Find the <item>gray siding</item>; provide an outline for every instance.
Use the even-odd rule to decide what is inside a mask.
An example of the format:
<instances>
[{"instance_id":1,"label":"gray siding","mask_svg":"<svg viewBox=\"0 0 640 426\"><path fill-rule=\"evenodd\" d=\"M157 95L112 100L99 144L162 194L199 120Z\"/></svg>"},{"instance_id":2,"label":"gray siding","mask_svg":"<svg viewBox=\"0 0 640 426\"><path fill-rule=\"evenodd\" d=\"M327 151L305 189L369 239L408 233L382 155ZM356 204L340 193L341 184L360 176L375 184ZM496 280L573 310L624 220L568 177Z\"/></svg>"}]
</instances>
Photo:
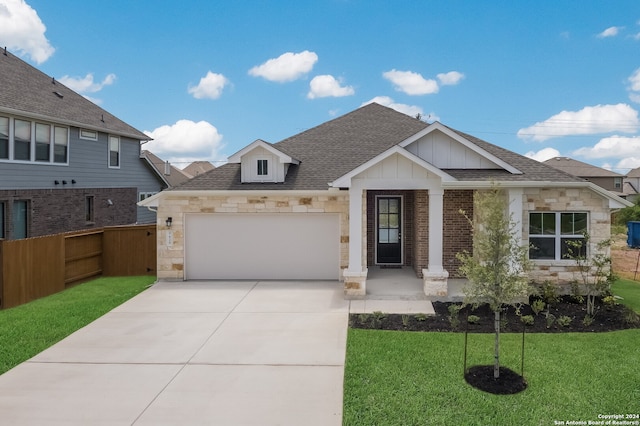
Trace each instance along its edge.
<instances>
[{"instance_id":1,"label":"gray siding","mask_svg":"<svg viewBox=\"0 0 640 426\"><path fill-rule=\"evenodd\" d=\"M0 161L0 190L43 189L121 188L130 187L137 188L137 192L157 192L163 190L163 185L160 180L144 160L140 159L140 141L121 137L120 168L108 168L108 134L99 132L97 141L84 140L79 138L79 129L71 126L69 145L69 165L61 165L30 163L25 164ZM138 223L155 222L155 214L145 208L138 208ZM56 179L60 184L55 184Z\"/></svg>"}]
</instances>

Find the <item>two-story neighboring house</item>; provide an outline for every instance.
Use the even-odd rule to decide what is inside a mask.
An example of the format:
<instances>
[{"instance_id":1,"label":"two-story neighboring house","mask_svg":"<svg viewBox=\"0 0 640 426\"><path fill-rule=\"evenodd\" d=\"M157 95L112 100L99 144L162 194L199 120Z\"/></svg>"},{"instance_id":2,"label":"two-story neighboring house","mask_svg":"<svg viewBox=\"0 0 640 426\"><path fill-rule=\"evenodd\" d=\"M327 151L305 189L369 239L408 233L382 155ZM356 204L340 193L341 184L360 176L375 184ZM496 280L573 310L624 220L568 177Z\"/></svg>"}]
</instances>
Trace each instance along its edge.
<instances>
[{"instance_id":1,"label":"two-story neighboring house","mask_svg":"<svg viewBox=\"0 0 640 426\"><path fill-rule=\"evenodd\" d=\"M627 200L634 202L640 198L640 167L630 170L624 180L623 188Z\"/></svg>"},{"instance_id":2,"label":"two-story neighboring house","mask_svg":"<svg viewBox=\"0 0 640 426\"><path fill-rule=\"evenodd\" d=\"M141 193L155 193L166 187L166 183L141 156L141 144L148 141L149 137L4 49L0 54L0 239L16 239L102 226L155 222L155 213L136 205Z\"/></svg>"},{"instance_id":3,"label":"two-story neighboring house","mask_svg":"<svg viewBox=\"0 0 640 426\"><path fill-rule=\"evenodd\" d=\"M625 176L590 164L566 157L554 157L544 162L544 163L574 176L579 177L595 184L621 197L624 197L623 188L623 180Z\"/></svg>"}]
</instances>

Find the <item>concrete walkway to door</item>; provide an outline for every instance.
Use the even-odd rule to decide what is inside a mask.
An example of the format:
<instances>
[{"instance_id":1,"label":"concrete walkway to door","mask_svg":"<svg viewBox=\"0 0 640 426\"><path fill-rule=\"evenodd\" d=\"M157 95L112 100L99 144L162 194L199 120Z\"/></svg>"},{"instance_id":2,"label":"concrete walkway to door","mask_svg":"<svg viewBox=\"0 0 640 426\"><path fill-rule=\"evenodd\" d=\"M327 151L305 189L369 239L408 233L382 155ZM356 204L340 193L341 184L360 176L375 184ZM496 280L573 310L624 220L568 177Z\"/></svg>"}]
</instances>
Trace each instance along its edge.
<instances>
[{"instance_id":1,"label":"concrete walkway to door","mask_svg":"<svg viewBox=\"0 0 640 426\"><path fill-rule=\"evenodd\" d=\"M341 283L336 282L254 282L189 282L159 283L35 357L0 376L0 423L14 425L276 425L340 425L342 421L343 380L349 307L349 301L343 300Z\"/></svg>"}]
</instances>

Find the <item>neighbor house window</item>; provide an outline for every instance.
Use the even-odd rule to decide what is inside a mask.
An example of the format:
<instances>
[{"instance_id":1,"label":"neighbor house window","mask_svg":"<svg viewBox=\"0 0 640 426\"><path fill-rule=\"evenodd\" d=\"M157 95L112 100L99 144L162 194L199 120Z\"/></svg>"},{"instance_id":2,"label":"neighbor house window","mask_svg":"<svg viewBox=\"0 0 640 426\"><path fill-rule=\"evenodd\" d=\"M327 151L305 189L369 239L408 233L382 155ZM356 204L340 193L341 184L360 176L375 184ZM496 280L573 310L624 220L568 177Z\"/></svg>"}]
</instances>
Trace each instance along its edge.
<instances>
[{"instance_id":1,"label":"neighbor house window","mask_svg":"<svg viewBox=\"0 0 640 426\"><path fill-rule=\"evenodd\" d=\"M572 241L584 241L588 220L586 212L531 212L529 215L529 241L530 245L529 256L532 259L545 260L560 260L568 258L570 245L568 243ZM583 244L580 255L586 255L586 248Z\"/></svg>"},{"instance_id":2,"label":"neighbor house window","mask_svg":"<svg viewBox=\"0 0 640 426\"><path fill-rule=\"evenodd\" d=\"M257 175L260 176L267 176L268 174L268 160L264 159L261 159L257 160Z\"/></svg>"},{"instance_id":3,"label":"neighbor house window","mask_svg":"<svg viewBox=\"0 0 640 426\"><path fill-rule=\"evenodd\" d=\"M5 237L5 202L1 201L0 202L0 239L4 239Z\"/></svg>"},{"instance_id":4,"label":"neighbor house window","mask_svg":"<svg viewBox=\"0 0 640 426\"><path fill-rule=\"evenodd\" d=\"M31 122L23 120L15 119L14 122L14 160L19 160L30 161L31 157Z\"/></svg>"},{"instance_id":5,"label":"neighbor house window","mask_svg":"<svg viewBox=\"0 0 640 426\"><path fill-rule=\"evenodd\" d=\"M88 222L94 222L94 196L86 196L85 199L85 221Z\"/></svg>"},{"instance_id":6,"label":"neighbor house window","mask_svg":"<svg viewBox=\"0 0 640 426\"><path fill-rule=\"evenodd\" d=\"M109 167L116 168L120 167L120 139L115 136L109 136Z\"/></svg>"},{"instance_id":7,"label":"neighbor house window","mask_svg":"<svg viewBox=\"0 0 640 426\"><path fill-rule=\"evenodd\" d=\"M47 124L36 123L35 127L35 131L36 153L35 160L37 161L50 162L51 137L51 126Z\"/></svg>"},{"instance_id":8,"label":"neighbor house window","mask_svg":"<svg viewBox=\"0 0 640 426\"><path fill-rule=\"evenodd\" d=\"M139 201L142 201L156 194L158 192L140 192L139 195Z\"/></svg>"},{"instance_id":9,"label":"neighbor house window","mask_svg":"<svg viewBox=\"0 0 640 426\"><path fill-rule=\"evenodd\" d=\"M619 189L622 188L622 178L618 177L615 177L614 180L614 187L615 189Z\"/></svg>"},{"instance_id":10,"label":"neighbor house window","mask_svg":"<svg viewBox=\"0 0 640 426\"><path fill-rule=\"evenodd\" d=\"M80 139L90 140L97 141L98 139L98 134L96 131L85 129L80 129L79 134Z\"/></svg>"},{"instance_id":11,"label":"neighbor house window","mask_svg":"<svg viewBox=\"0 0 640 426\"><path fill-rule=\"evenodd\" d=\"M0 159L9 159L9 117L0 117Z\"/></svg>"},{"instance_id":12,"label":"neighbor house window","mask_svg":"<svg viewBox=\"0 0 640 426\"><path fill-rule=\"evenodd\" d=\"M54 130L54 163L68 163L69 132L67 128L61 127L56 126Z\"/></svg>"},{"instance_id":13,"label":"neighbor house window","mask_svg":"<svg viewBox=\"0 0 640 426\"><path fill-rule=\"evenodd\" d=\"M29 202L25 200L18 200L13 202L12 221L12 233L13 239L27 238L28 234L28 206Z\"/></svg>"}]
</instances>

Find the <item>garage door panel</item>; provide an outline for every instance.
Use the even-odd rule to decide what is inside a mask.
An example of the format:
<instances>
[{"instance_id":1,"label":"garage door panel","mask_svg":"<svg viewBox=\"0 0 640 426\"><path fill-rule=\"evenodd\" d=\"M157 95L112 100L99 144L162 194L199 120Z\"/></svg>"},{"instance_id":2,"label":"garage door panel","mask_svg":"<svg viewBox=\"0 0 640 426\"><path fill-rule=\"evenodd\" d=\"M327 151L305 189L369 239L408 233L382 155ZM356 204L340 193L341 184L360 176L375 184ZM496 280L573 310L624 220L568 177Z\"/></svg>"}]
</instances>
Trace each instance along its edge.
<instances>
[{"instance_id":1,"label":"garage door panel","mask_svg":"<svg viewBox=\"0 0 640 426\"><path fill-rule=\"evenodd\" d=\"M187 279L339 279L339 218L337 214L194 214L186 216L185 227L185 273Z\"/></svg>"}]
</instances>

